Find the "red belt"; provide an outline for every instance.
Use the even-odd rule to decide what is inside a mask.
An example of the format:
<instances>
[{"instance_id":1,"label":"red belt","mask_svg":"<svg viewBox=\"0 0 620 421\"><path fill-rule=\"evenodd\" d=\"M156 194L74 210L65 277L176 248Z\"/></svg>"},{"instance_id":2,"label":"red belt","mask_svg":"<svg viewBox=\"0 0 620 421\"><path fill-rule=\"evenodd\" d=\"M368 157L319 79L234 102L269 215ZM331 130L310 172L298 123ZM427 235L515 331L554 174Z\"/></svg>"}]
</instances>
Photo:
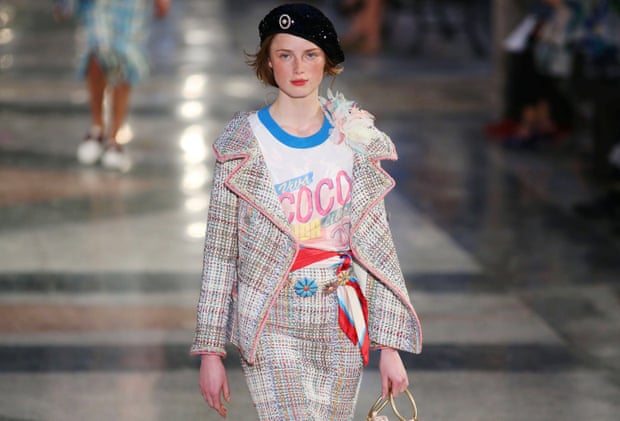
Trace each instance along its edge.
<instances>
[{"instance_id":1,"label":"red belt","mask_svg":"<svg viewBox=\"0 0 620 421\"><path fill-rule=\"evenodd\" d=\"M341 255L346 254L346 252L340 252L317 249L304 247L300 249L296 258L290 270L292 272L322 260Z\"/></svg>"}]
</instances>

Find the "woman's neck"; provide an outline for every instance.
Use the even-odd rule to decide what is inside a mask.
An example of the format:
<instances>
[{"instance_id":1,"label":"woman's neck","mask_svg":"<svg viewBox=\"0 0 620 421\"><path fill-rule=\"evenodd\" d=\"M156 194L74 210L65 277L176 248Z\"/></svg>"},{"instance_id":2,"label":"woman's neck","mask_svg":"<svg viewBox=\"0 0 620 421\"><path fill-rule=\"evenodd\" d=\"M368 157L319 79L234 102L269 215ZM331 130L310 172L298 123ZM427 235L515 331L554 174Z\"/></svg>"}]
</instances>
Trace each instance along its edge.
<instances>
[{"instance_id":1,"label":"woman's neck","mask_svg":"<svg viewBox=\"0 0 620 421\"><path fill-rule=\"evenodd\" d=\"M270 107L270 112L271 116L282 129L291 134L296 136L303 137L309 136L319 131L323 124L324 120L323 110L317 97L299 98L291 98L285 95L280 94L275 101Z\"/></svg>"}]
</instances>

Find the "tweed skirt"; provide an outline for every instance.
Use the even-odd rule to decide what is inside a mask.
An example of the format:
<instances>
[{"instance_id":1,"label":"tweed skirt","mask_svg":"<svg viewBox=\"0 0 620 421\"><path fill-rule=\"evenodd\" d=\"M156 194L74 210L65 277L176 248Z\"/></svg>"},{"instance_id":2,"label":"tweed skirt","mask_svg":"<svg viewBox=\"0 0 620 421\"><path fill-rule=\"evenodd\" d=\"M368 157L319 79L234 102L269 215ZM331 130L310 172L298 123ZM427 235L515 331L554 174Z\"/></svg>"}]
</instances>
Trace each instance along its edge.
<instances>
[{"instance_id":1,"label":"tweed skirt","mask_svg":"<svg viewBox=\"0 0 620 421\"><path fill-rule=\"evenodd\" d=\"M243 371L260 420L282 421L287 420L352 420L362 375L363 363L359 348L348 339L339 326L337 294L326 290L326 286L338 280L334 269L306 267L291 273L289 283L280 293L272 309L261 337L254 365L242 360Z\"/></svg>"}]
</instances>

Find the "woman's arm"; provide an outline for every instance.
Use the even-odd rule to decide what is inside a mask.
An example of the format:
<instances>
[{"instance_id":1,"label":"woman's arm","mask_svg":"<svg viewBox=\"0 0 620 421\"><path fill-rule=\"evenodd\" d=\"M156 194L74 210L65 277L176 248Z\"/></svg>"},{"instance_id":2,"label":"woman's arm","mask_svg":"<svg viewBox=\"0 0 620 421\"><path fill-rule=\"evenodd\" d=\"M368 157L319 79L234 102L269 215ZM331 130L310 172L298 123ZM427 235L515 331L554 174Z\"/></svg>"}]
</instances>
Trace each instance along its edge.
<instances>
[{"instance_id":1,"label":"woman's arm","mask_svg":"<svg viewBox=\"0 0 620 421\"><path fill-rule=\"evenodd\" d=\"M390 348L383 348L379 351L381 352L379 366L381 382L381 394L383 398L388 397L389 392L395 397L400 393L404 392L408 388L409 384L407 372L397 350Z\"/></svg>"},{"instance_id":2,"label":"woman's arm","mask_svg":"<svg viewBox=\"0 0 620 421\"><path fill-rule=\"evenodd\" d=\"M237 219L238 209L238 197L225 186L225 181L231 170L237 166L237 162L233 161L216 162L215 167L213 185L211 191L205 238L202 283L197 310L197 322L194 342L191 351L194 354L217 353L225 356L225 346L227 339L227 331L231 316L233 295L237 280L238 236L238 223Z\"/></svg>"}]
</instances>

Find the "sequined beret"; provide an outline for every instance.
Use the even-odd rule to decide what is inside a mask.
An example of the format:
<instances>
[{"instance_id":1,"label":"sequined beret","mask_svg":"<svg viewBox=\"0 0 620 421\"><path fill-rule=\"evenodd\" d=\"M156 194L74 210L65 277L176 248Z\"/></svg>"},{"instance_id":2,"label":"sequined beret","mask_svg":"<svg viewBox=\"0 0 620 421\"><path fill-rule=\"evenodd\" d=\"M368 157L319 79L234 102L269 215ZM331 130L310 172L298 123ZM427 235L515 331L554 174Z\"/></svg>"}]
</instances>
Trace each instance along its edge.
<instances>
[{"instance_id":1,"label":"sequined beret","mask_svg":"<svg viewBox=\"0 0 620 421\"><path fill-rule=\"evenodd\" d=\"M261 45L268 36L280 33L285 33L298 36L312 42L321 48L336 65L344 61L344 54L340 46L337 34L332 23L320 10L313 6L302 3L292 3L278 6L269 12L262 20L259 25L259 33Z\"/></svg>"}]
</instances>

